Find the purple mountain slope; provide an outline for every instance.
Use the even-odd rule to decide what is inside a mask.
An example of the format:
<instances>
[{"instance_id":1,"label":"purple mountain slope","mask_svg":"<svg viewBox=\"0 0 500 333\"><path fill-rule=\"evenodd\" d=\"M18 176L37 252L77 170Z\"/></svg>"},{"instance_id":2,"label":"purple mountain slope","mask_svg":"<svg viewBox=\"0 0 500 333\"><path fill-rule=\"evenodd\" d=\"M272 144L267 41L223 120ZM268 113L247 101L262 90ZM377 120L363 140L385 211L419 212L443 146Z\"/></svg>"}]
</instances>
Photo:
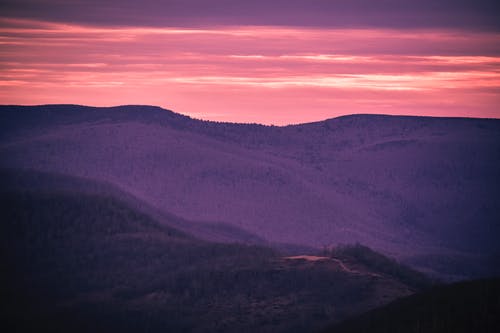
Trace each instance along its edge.
<instances>
[{"instance_id":1,"label":"purple mountain slope","mask_svg":"<svg viewBox=\"0 0 500 333\"><path fill-rule=\"evenodd\" d=\"M55 193L63 193L104 196L117 199L127 204L128 207L153 218L159 222L198 238L214 242L224 243L229 242L247 243L257 245L272 245L264 240L233 225L215 222L205 221L200 222L187 220L169 213L164 210L157 209L147 203L138 199L129 193L120 190L111 184L104 182L100 182L89 179L24 169L25 170L0 169L0 189L4 191L38 192ZM296 248L303 251L308 248ZM272 244L275 246L281 244Z\"/></svg>"},{"instance_id":2,"label":"purple mountain slope","mask_svg":"<svg viewBox=\"0 0 500 333\"><path fill-rule=\"evenodd\" d=\"M92 108L69 105L35 107L4 106L0 108L0 159L2 168L29 169L89 178L110 183L161 211L169 212L188 220L220 222L235 226L272 242L291 243L319 248L340 243L362 243L428 272L456 277L494 274L500 251L500 186L500 120L362 115L347 116L309 124L281 127L206 122L192 119L158 108L146 106L127 106L111 108Z\"/></svg>"}]
</instances>

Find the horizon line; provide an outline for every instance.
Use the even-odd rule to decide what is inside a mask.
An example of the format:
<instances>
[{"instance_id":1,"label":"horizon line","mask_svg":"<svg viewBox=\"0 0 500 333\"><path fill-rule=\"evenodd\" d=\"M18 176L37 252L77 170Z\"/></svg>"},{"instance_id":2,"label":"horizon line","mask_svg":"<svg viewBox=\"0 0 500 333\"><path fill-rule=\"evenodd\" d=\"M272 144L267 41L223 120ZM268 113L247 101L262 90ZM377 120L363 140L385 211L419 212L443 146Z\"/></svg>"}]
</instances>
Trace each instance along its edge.
<instances>
[{"instance_id":1,"label":"horizon line","mask_svg":"<svg viewBox=\"0 0 500 333\"><path fill-rule=\"evenodd\" d=\"M424 118L447 119L468 119L472 120L476 119L487 120L500 120L500 117L496 118L490 117L478 117L456 116L437 116L423 115L395 114L373 113L351 113L317 120L308 122L292 123L281 125L269 124L254 122L221 121L210 119L205 119L175 111L172 109L157 105L147 104L126 104L103 106L90 105L71 103L49 103L47 104L0 104L0 107L47 107L54 106L59 107L68 106L72 106L88 108L105 109L133 107L144 107L160 109L160 110L165 111L197 121L208 122L220 124L249 125L257 125L267 127L276 127L280 128L313 124L315 124L337 119L350 117L363 116L386 117Z\"/></svg>"}]
</instances>

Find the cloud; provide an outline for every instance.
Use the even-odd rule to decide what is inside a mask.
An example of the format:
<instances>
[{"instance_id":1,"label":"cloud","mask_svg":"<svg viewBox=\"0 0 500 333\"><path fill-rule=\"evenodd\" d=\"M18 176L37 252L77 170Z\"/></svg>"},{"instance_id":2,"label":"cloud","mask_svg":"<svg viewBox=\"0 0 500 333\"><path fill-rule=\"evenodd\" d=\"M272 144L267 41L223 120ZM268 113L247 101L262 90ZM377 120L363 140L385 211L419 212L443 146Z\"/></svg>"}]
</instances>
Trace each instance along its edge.
<instances>
[{"instance_id":1,"label":"cloud","mask_svg":"<svg viewBox=\"0 0 500 333\"><path fill-rule=\"evenodd\" d=\"M499 31L500 25L497 14L500 6L496 0L423 0L419 1L409 0L264 0L243 1L233 0L168 0L164 1L152 0L137 1L133 0L3 0L0 7L4 17L23 18L72 23L115 26L178 26L191 27L237 25L259 25L343 28L393 28L397 29L434 28L443 28Z\"/></svg>"},{"instance_id":2,"label":"cloud","mask_svg":"<svg viewBox=\"0 0 500 333\"><path fill-rule=\"evenodd\" d=\"M266 26L227 26L207 28L97 26L2 18L0 22L0 70L0 102L12 104L73 103L97 105L130 104L158 104L184 113L221 120L273 123L277 124L311 121L348 113L385 113L498 117L500 82L500 50L498 33L475 31L467 32L433 29L424 30L309 28Z\"/></svg>"}]
</instances>

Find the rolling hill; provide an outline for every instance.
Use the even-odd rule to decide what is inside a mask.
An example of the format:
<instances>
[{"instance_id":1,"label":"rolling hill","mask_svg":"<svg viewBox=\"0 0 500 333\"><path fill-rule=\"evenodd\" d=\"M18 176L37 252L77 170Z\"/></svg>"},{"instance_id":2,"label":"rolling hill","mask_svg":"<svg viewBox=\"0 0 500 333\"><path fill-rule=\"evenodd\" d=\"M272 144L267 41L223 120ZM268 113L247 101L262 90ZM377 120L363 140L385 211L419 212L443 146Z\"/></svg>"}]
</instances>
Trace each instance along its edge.
<instances>
[{"instance_id":1,"label":"rolling hill","mask_svg":"<svg viewBox=\"0 0 500 333\"><path fill-rule=\"evenodd\" d=\"M333 326L323 331L325 333L358 333L399 332L434 333L450 332L459 333L478 332L491 333L498 332L500 325L500 279L493 279L479 280L456 283L444 286L439 286L418 294L399 299L387 305Z\"/></svg>"},{"instance_id":2,"label":"rolling hill","mask_svg":"<svg viewBox=\"0 0 500 333\"><path fill-rule=\"evenodd\" d=\"M219 243L198 239L172 227L179 223L172 215L160 222L140 208L140 203L134 204L132 198L120 198L109 185L93 183L85 185L85 180L44 173L22 173L24 179L30 178L34 187L12 186L19 172L2 171L4 188L0 192L0 244L4 267L2 272L0 325L2 331L17 332L241 332L308 332L379 306L428 287L431 282L418 273L390 262L376 266L357 259L350 250L330 256L310 256L314 259L285 256L267 246ZM363 248L363 253L373 256L373 252ZM411 273L402 277L398 272ZM45 184L59 184L48 188Z\"/></svg>"},{"instance_id":3,"label":"rolling hill","mask_svg":"<svg viewBox=\"0 0 500 333\"><path fill-rule=\"evenodd\" d=\"M4 106L0 107L0 167L17 170L27 169L79 177L109 183L151 207L160 214L171 214L187 221L228 226L238 231L225 233L227 242L240 231L266 243L295 244L299 246L321 248L344 243L361 243L437 277L455 279L498 274L500 219L500 120L476 119L353 115L307 124L281 127L244 124L218 123L196 120L153 106L130 106L99 108L69 105L47 105L34 107ZM197 237L211 239L211 234L200 226Z\"/></svg>"}]
</instances>

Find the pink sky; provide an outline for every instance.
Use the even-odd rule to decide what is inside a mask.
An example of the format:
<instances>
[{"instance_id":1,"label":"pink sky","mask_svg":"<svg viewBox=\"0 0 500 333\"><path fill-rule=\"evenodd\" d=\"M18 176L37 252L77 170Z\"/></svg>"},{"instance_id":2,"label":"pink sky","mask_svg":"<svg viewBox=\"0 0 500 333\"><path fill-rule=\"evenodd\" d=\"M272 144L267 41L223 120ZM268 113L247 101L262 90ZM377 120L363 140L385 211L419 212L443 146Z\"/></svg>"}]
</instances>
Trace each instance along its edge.
<instances>
[{"instance_id":1,"label":"pink sky","mask_svg":"<svg viewBox=\"0 0 500 333\"><path fill-rule=\"evenodd\" d=\"M201 28L106 26L55 23L25 19L2 18L0 22L0 104L42 104L65 103L104 106L131 104L158 105L193 117L219 121L252 122L280 125L315 121L347 114L362 113L481 117L500 118L500 32L460 31L449 29L329 28L323 27L308 28L277 26L228 26Z\"/></svg>"}]
</instances>

